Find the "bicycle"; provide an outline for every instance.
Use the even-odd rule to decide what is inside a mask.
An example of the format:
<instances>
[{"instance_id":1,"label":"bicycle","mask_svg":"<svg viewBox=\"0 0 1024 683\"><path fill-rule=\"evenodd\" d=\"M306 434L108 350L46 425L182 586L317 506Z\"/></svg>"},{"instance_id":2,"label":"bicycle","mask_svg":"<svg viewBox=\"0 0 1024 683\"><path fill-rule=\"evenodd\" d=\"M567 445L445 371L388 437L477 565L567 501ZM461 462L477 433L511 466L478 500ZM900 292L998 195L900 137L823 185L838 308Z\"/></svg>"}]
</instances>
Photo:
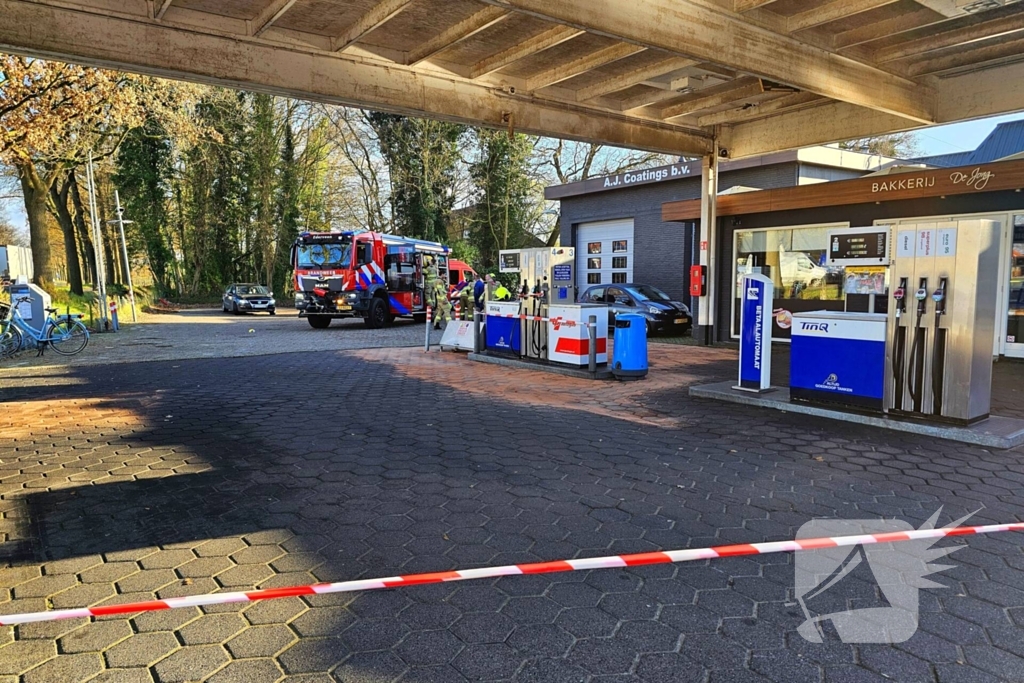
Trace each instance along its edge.
<instances>
[{"instance_id":1,"label":"bicycle","mask_svg":"<svg viewBox=\"0 0 1024 683\"><path fill-rule=\"evenodd\" d=\"M87 347L90 337L88 329L80 320L81 315L74 316L69 313L63 316L54 317L58 309L46 308L47 317L40 328L34 327L22 317L18 305L24 302L32 302L30 297L19 297L11 308L5 329L0 327L0 348L6 349L8 345L7 339L10 334L10 344L15 350L20 349L23 342L22 337L27 336L35 343L41 356L48 346L60 355L69 356L79 353ZM16 339L18 346L13 346Z\"/></svg>"},{"instance_id":2,"label":"bicycle","mask_svg":"<svg viewBox=\"0 0 1024 683\"><path fill-rule=\"evenodd\" d=\"M19 351L23 342L23 336L20 331L9 319L8 314L11 308L6 303L0 302L0 359L13 355Z\"/></svg>"}]
</instances>

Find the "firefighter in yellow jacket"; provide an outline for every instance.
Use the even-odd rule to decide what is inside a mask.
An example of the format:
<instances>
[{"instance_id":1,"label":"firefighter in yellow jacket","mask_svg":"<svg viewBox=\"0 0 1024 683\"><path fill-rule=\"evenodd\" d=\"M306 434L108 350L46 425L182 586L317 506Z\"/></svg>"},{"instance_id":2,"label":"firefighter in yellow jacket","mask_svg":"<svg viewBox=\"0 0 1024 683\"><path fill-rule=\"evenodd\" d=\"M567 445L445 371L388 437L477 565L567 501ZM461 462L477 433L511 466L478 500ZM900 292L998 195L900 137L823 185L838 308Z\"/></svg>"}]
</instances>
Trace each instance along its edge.
<instances>
[{"instance_id":1,"label":"firefighter in yellow jacket","mask_svg":"<svg viewBox=\"0 0 1024 683\"><path fill-rule=\"evenodd\" d=\"M444 283L440 278L435 257L426 256L425 281L424 286L426 298L434 313L434 329L440 329L440 324L442 319L447 322L451 322L450 308Z\"/></svg>"}]
</instances>

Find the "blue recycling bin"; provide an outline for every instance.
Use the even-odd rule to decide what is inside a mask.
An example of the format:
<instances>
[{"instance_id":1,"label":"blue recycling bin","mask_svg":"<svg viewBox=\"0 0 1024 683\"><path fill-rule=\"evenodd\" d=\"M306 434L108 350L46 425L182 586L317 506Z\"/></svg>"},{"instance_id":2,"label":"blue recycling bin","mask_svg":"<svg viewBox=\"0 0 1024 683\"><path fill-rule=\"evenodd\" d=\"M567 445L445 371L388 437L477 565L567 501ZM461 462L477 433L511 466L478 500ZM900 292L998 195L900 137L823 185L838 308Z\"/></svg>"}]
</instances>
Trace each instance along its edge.
<instances>
[{"instance_id":1,"label":"blue recycling bin","mask_svg":"<svg viewBox=\"0 0 1024 683\"><path fill-rule=\"evenodd\" d=\"M646 321L643 316L636 314L621 314L615 319L614 340L614 346L612 360L612 372L615 377L621 380L638 380L646 376L648 372L648 363L646 325Z\"/></svg>"}]
</instances>

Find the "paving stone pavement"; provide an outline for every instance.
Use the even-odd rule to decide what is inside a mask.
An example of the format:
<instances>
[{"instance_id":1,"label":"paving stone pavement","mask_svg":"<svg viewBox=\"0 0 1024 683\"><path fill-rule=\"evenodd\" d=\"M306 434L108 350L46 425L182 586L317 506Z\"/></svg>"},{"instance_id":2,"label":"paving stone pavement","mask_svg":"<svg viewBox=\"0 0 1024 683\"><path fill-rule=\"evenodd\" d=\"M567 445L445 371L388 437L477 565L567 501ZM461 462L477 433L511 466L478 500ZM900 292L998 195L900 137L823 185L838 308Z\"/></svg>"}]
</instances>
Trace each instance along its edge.
<instances>
[{"instance_id":1,"label":"paving stone pavement","mask_svg":"<svg viewBox=\"0 0 1024 683\"><path fill-rule=\"evenodd\" d=\"M253 587L269 587L478 566L791 538L812 517L898 517L919 526L941 505L943 523L977 509L974 524L1024 519L1021 452L999 452L793 415L689 399L686 384L728 378L736 367L730 350L652 346L652 378L635 384L597 383L467 362L462 355L388 349L36 369L0 377L0 613L107 604ZM806 643L795 631L804 618L793 596L793 557L779 554L694 563L530 576L158 612L0 628L0 682L73 681L338 681L709 682L1024 681L1024 537L1004 535L942 541L962 546L939 579L947 588L921 590L919 632L895 646Z\"/></svg>"},{"instance_id":2,"label":"paving stone pavement","mask_svg":"<svg viewBox=\"0 0 1024 683\"><path fill-rule=\"evenodd\" d=\"M370 330L360 318L335 319L327 330L315 330L292 309L284 308L275 316L264 314L226 314L216 309L192 309L166 314L145 314L139 324L124 325L118 333L92 334L88 347L77 356L63 357L49 351L39 358L36 351L23 351L13 358L0 359L0 376L20 372L29 367L48 366L76 366L161 360L250 356L296 352L408 346L423 346L425 327L409 318L398 318L390 328ZM432 332L432 343L440 342L441 332Z\"/></svg>"}]
</instances>

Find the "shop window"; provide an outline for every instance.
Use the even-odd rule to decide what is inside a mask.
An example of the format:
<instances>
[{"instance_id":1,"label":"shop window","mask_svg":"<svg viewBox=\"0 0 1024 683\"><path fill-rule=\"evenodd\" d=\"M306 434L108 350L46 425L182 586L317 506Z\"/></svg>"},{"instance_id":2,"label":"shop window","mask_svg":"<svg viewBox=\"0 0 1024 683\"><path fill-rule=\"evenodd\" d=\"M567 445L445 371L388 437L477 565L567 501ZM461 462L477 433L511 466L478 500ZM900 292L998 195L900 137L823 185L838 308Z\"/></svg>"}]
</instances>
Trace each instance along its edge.
<instances>
[{"instance_id":1,"label":"shop window","mask_svg":"<svg viewBox=\"0 0 1024 683\"><path fill-rule=\"evenodd\" d=\"M624 257L612 257L612 268L622 269L627 268L627 257L623 256Z\"/></svg>"},{"instance_id":2,"label":"shop window","mask_svg":"<svg viewBox=\"0 0 1024 683\"><path fill-rule=\"evenodd\" d=\"M844 289L846 269L840 266L827 266L828 232L837 228L811 226L789 229L736 231L735 236L735 259L733 277L733 290L734 304L732 334L739 333L739 283L743 274L754 273L765 275L772 279L775 289L773 305L773 339L789 339L792 313L816 310L859 310L866 310L867 296L863 296L864 301L848 301Z\"/></svg>"},{"instance_id":3,"label":"shop window","mask_svg":"<svg viewBox=\"0 0 1024 683\"><path fill-rule=\"evenodd\" d=\"M587 284L601 284L601 273L587 273Z\"/></svg>"},{"instance_id":4,"label":"shop window","mask_svg":"<svg viewBox=\"0 0 1024 683\"><path fill-rule=\"evenodd\" d=\"M617 240L612 242L612 252L624 252L628 251L628 240Z\"/></svg>"},{"instance_id":5,"label":"shop window","mask_svg":"<svg viewBox=\"0 0 1024 683\"><path fill-rule=\"evenodd\" d=\"M612 275L612 283L627 283L627 273L623 272L613 272Z\"/></svg>"},{"instance_id":6,"label":"shop window","mask_svg":"<svg viewBox=\"0 0 1024 683\"><path fill-rule=\"evenodd\" d=\"M597 270L601 269L602 265L602 258L587 258L587 268L591 270Z\"/></svg>"},{"instance_id":7,"label":"shop window","mask_svg":"<svg viewBox=\"0 0 1024 683\"><path fill-rule=\"evenodd\" d=\"M602 253L602 242L589 242L587 248L587 254L598 254Z\"/></svg>"}]
</instances>

